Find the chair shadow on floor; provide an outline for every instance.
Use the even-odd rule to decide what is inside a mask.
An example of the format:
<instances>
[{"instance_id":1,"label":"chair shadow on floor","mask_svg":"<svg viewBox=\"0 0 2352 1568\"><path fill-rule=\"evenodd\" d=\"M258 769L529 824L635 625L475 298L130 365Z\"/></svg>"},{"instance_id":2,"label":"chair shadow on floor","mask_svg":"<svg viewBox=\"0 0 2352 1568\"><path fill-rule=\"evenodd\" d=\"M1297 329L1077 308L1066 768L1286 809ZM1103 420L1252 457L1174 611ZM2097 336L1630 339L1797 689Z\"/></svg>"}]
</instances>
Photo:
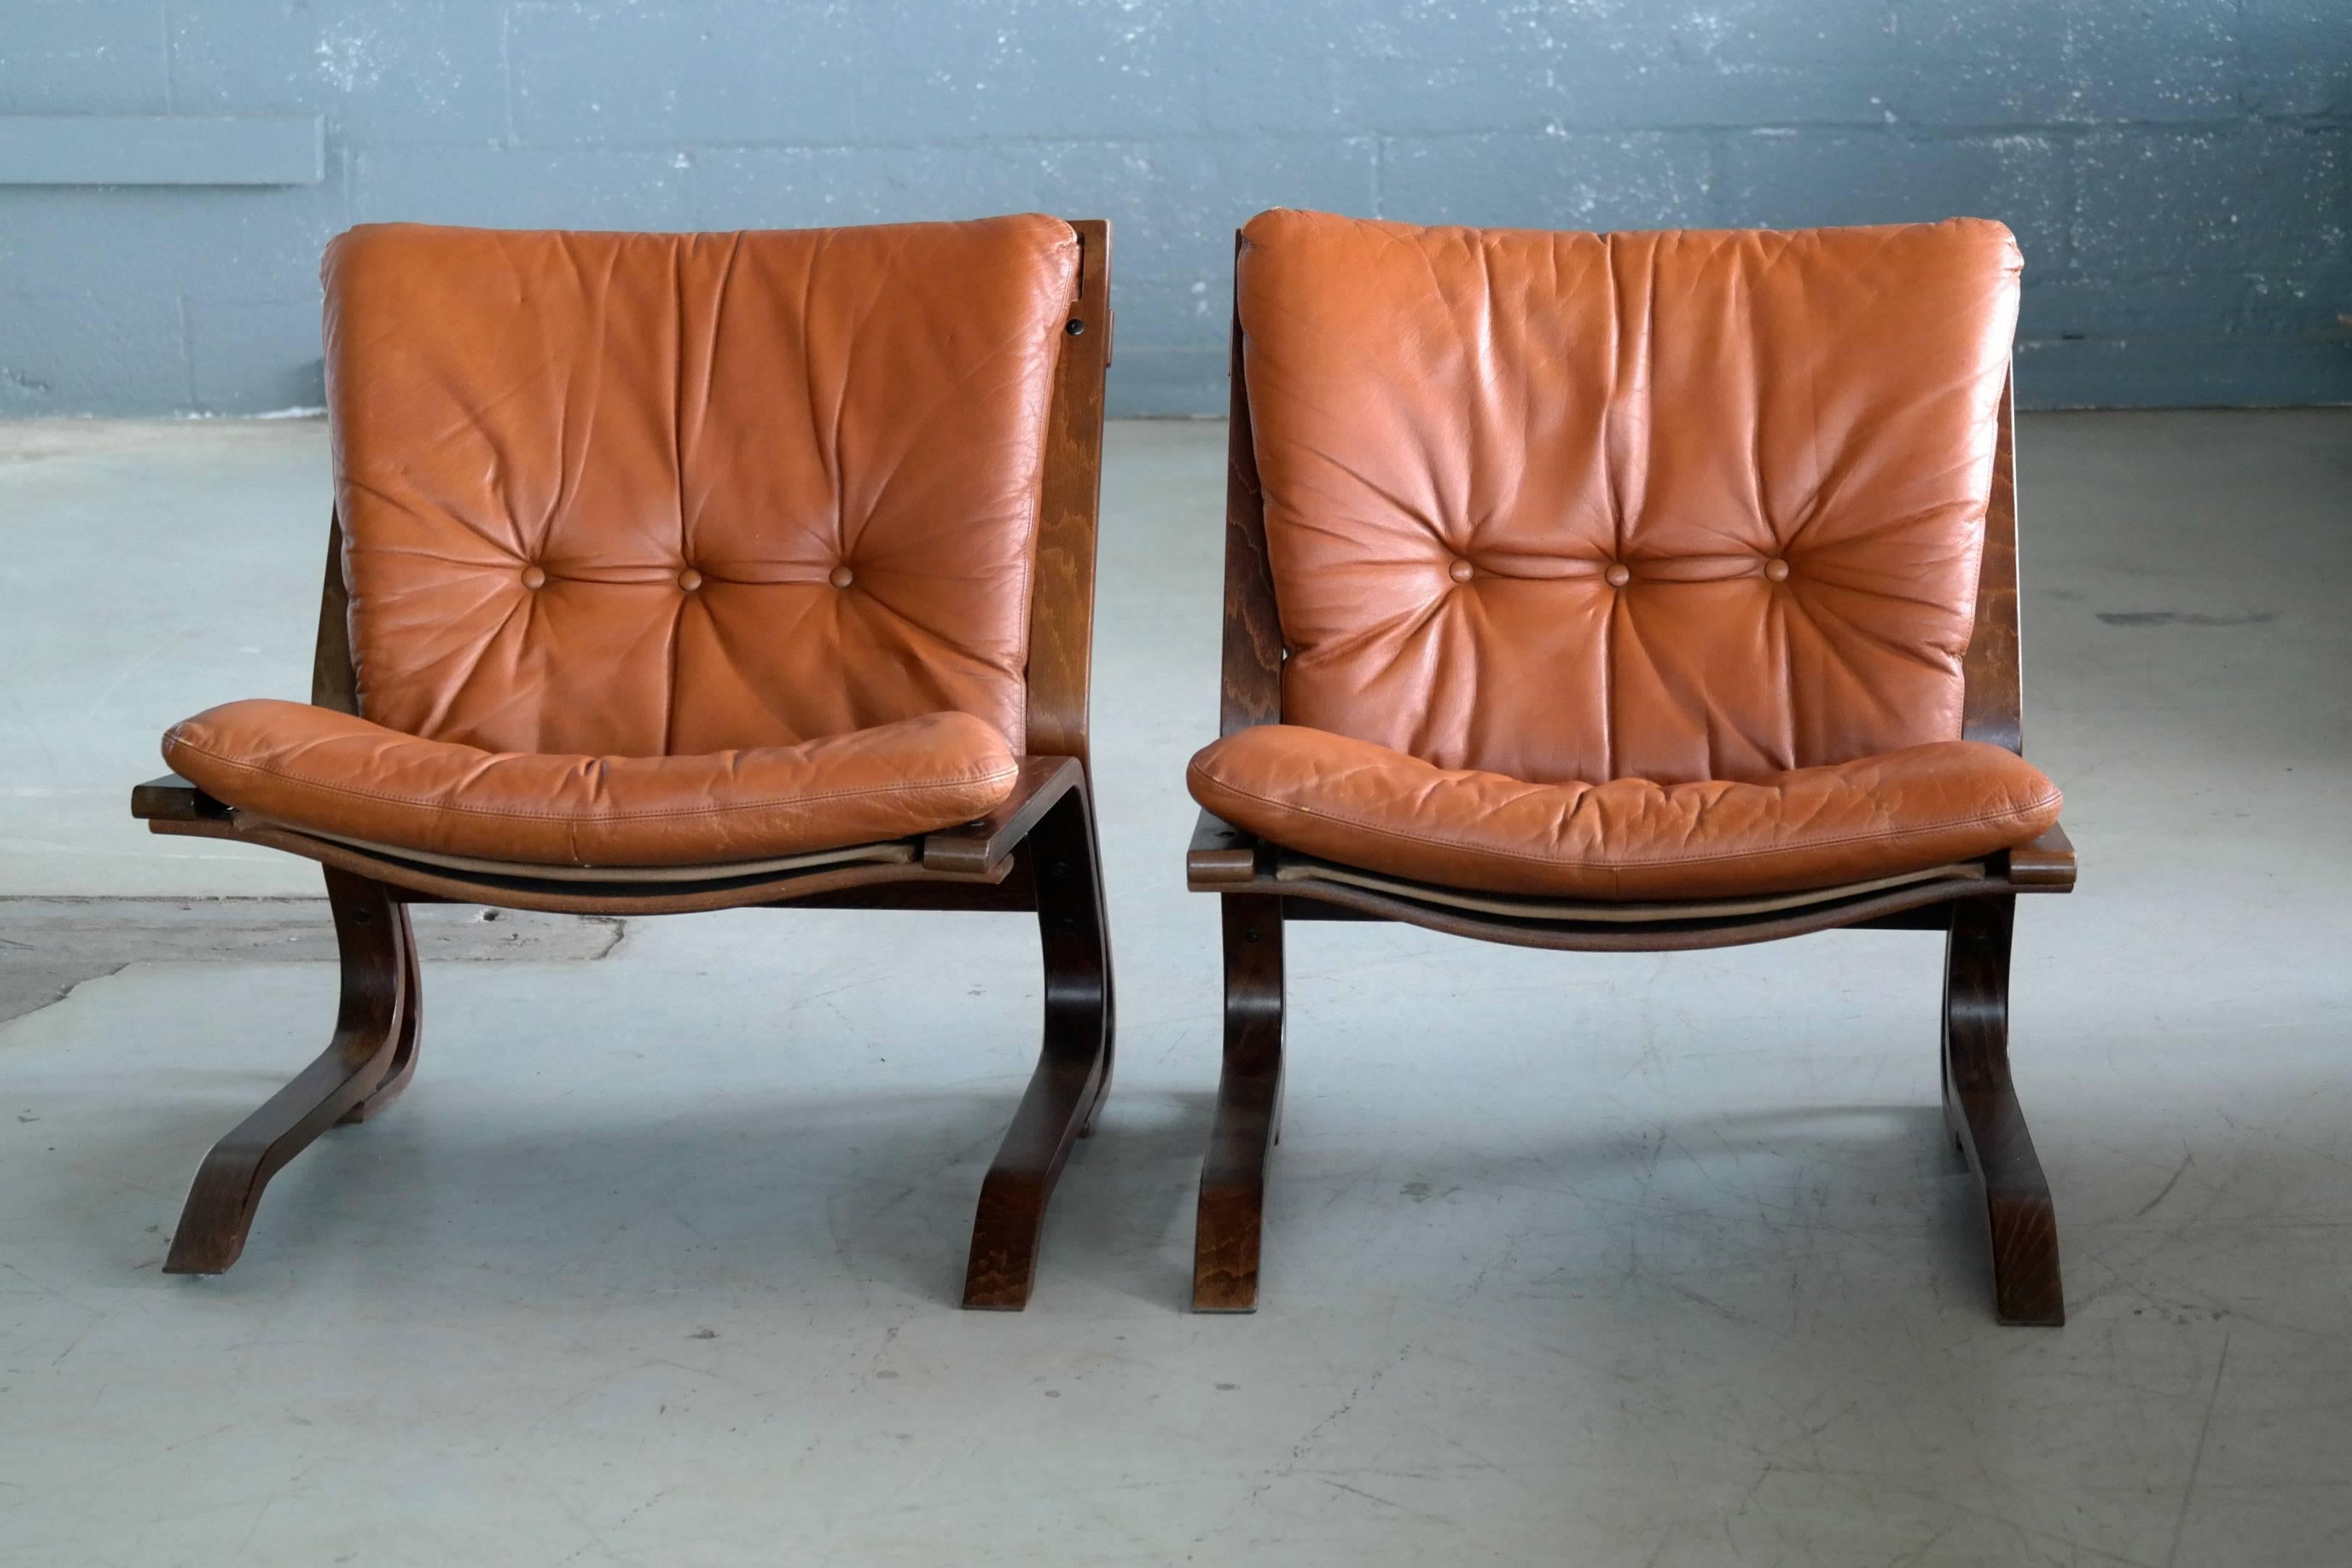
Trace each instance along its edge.
<instances>
[{"instance_id":1,"label":"chair shadow on floor","mask_svg":"<svg viewBox=\"0 0 2352 1568\"><path fill-rule=\"evenodd\" d=\"M746 1083L721 1096L680 1089L652 1103L611 1078L609 1096L565 1089L554 1107L530 1084L457 1079L448 1069L437 1080L425 1075L393 1115L333 1131L271 1184L241 1267L196 1288L254 1297L285 1291L289 1273L362 1268L419 1277L481 1271L544 1281L551 1306L599 1275L598 1294L626 1289L633 1276L649 1291L877 1287L947 1309L958 1305L978 1189L1020 1094L1020 1080L952 1094L856 1089L816 1095L785 1085ZM1105 1128L1079 1143L1044 1241L1049 1297L1090 1285L1181 1308L1192 1179L1211 1097L1139 1094L1107 1105ZM67 1235L110 1251L141 1237L161 1259L194 1159L268 1075L240 1070L173 1077L153 1100L118 1108L76 1136L78 1158L49 1192L23 1191L21 1200Z\"/></svg>"},{"instance_id":2,"label":"chair shadow on floor","mask_svg":"<svg viewBox=\"0 0 2352 1568\"><path fill-rule=\"evenodd\" d=\"M415 1278L491 1272L554 1308L592 1278L600 1295L637 1284L649 1292L881 1289L942 1308L954 1306L977 1188L1018 1089L1016 1079L972 1092L809 1091L751 1082L722 1097L679 1089L649 1104L615 1076L551 1100L530 1081L487 1082L446 1069L392 1116L334 1132L272 1184L245 1267L200 1288L255 1297L285 1290L291 1271L379 1269ZM1778 1108L1667 1122L1629 1117L1621 1127L1562 1142L1459 1138L1433 1115L1425 1139L1361 1136L1352 1109L1327 1102L1293 1108L1266 1225L1302 1246L1335 1207L1360 1209L1348 1231L1376 1240L1395 1221L1395 1290L1444 1295L1452 1279L1412 1270L1398 1201L1366 1176L1426 1194L1531 1192L1537 1213L1599 1205L1600 1227L1558 1238L1551 1266L1570 1273L1612 1268L1625 1235L1667 1226L1738 1265L1787 1247L1791 1228L1861 1224L1893 1239L1909 1231L1932 1264L1935 1298L1972 1300L1986 1244L1979 1210L1934 1103ZM1045 1239L1049 1299L1097 1290L1181 1313L1201 1142L1214 1115L1215 1095L1208 1090L1114 1094L1098 1133L1082 1142ZM24 1195L69 1235L167 1241L191 1162L268 1070L183 1071L149 1100L100 1120L84 1138L65 1190ZM1276 1300L1328 1306L1329 1285L1308 1249ZM1763 1163L1766 1192L1723 1176ZM1453 1249L1452 1269L1486 1240L1473 1234ZM1791 1194L1828 1212L1771 1211Z\"/></svg>"},{"instance_id":3,"label":"chair shadow on floor","mask_svg":"<svg viewBox=\"0 0 2352 1568\"><path fill-rule=\"evenodd\" d=\"M1927 1300L1980 1307L1989 1246L1982 1205L1937 1103L1795 1106L1670 1121L1629 1117L1618 1127L1566 1139L1459 1135L1460 1120L1433 1118L1421 1139L1384 1123L1380 1135L1319 1134L1313 1108L1294 1105L1284 1115L1283 1179L1268 1187L1266 1229L1302 1249L1301 1273L1334 1265L1352 1247L1383 1247L1382 1285L1442 1299L1488 1254L1531 1271L1593 1280L1625 1270L1627 1257L1663 1250L1691 1267L1786 1271L1795 1259L1851 1245L1901 1250L1906 1260L1897 1284ZM1482 1199L1518 1213L1533 1238L1509 1246L1471 1210L1465 1232L1430 1248L1418 1269L1408 1215L1426 1204ZM1318 1247L1313 1232L1332 1226L1343 1239ZM1333 1211L1357 1208L1351 1226Z\"/></svg>"}]
</instances>

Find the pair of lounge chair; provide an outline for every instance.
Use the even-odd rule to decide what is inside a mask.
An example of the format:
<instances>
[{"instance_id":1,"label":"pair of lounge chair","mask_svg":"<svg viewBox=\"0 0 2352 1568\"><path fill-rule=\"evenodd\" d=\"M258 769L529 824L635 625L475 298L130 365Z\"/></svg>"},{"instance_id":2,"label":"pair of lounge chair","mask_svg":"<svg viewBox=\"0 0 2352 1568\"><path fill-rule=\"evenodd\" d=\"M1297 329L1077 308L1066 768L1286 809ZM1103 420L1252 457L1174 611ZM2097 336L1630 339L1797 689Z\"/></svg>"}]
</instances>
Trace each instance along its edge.
<instances>
[{"instance_id":1,"label":"pair of lounge chair","mask_svg":"<svg viewBox=\"0 0 2352 1568\"><path fill-rule=\"evenodd\" d=\"M1240 1311L1255 1304L1265 1166L1280 1120L1286 922L1371 918L1523 946L1613 952L1705 948L1858 925L1947 931L1944 1070L1948 1125L1984 1184L1998 1312L2007 1321L2063 1320L2051 1202L2009 1081L2005 1005L2014 897L2073 885L2056 787L2021 758L2009 365L2020 259L2006 230L1980 221L1839 230L1566 234L1428 228L1276 210L1237 237L1222 737L1194 758L1189 884L1223 902L1224 1066L1199 1203L1194 1306ZM132 808L156 830L267 845L320 863L341 949L342 1008L328 1050L204 1161L165 1267L208 1274L236 1260L270 1175L327 1128L382 1111L416 1068L421 999L408 905L434 900L628 916L760 906L1035 911L1045 964L1044 1053L978 1200L964 1304L1019 1309L1030 1296L1046 1197L1110 1081L1114 1004L1088 760L1088 693L1103 403L1112 333L1108 226L1028 215L962 224L683 237L363 226L332 244L323 271L336 492L310 703L236 701L177 724Z\"/></svg>"}]
</instances>

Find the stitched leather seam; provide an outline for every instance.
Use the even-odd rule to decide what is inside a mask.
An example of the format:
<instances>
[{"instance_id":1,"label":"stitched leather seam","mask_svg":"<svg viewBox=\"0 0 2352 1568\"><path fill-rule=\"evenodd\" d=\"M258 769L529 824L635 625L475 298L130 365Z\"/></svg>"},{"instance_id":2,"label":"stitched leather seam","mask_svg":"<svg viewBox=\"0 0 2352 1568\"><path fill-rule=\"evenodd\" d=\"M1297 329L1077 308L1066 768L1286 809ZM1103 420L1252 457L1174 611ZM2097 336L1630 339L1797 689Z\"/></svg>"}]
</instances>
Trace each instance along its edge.
<instances>
[{"instance_id":1,"label":"stitched leather seam","mask_svg":"<svg viewBox=\"0 0 2352 1568\"><path fill-rule=\"evenodd\" d=\"M1306 805L1276 800L1202 774L1213 786L1281 810L1293 811L1373 835L1468 853L1544 865L1643 867L1691 865L1756 859L1979 825L2004 817L2024 816L2063 798L2057 792L2024 806L2006 808L1961 818L1762 848L1690 856L1629 858L1612 861L1580 861L1408 832L1364 822Z\"/></svg>"},{"instance_id":2,"label":"stitched leather seam","mask_svg":"<svg viewBox=\"0 0 2352 1568\"><path fill-rule=\"evenodd\" d=\"M801 805L936 789L992 784L1019 774L1018 762L1007 772L964 778L920 781L824 794L780 797L686 810L590 814L518 811L362 790L285 771L268 769L215 752L182 739L173 743L245 773L278 778L340 795L474 816L510 817L526 820L583 821L601 823L654 821Z\"/></svg>"}]
</instances>

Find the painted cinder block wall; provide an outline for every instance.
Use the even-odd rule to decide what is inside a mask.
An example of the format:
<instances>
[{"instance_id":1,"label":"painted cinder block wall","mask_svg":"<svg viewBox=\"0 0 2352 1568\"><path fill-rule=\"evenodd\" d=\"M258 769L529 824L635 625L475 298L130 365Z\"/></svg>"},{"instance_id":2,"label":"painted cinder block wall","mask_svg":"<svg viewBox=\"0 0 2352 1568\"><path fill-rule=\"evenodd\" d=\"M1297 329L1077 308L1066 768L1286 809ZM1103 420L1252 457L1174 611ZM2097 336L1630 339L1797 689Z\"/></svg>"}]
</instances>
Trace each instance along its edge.
<instances>
[{"instance_id":1,"label":"painted cinder block wall","mask_svg":"<svg viewBox=\"0 0 2352 1568\"><path fill-rule=\"evenodd\" d=\"M363 220L671 228L838 224L1037 208L1114 220L1120 298L1114 412L1186 415L1223 410L1232 227L1275 203L1424 221L1585 227L1846 223L1975 214L2006 220L2028 256L2020 390L2035 405L2263 404L2352 401L2352 0L0 0L0 115L320 115L326 131L322 180L273 187L0 185L0 414L252 413L320 402L316 256L336 229Z\"/></svg>"}]
</instances>

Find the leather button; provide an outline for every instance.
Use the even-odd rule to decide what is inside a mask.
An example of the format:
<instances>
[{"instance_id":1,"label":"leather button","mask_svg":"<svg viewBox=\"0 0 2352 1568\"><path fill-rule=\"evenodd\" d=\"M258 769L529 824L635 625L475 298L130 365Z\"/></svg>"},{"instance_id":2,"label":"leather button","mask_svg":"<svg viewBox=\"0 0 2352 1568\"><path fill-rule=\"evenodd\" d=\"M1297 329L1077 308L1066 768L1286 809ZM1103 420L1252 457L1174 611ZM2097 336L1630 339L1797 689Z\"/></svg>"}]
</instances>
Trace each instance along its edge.
<instances>
[{"instance_id":1,"label":"leather button","mask_svg":"<svg viewBox=\"0 0 2352 1568\"><path fill-rule=\"evenodd\" d=\"M1471 580L1475 574L1475 569L1470 562L1457 558L1452 562L1448 569L1452 580L1457 583L1465 583Z\"/></svg>"},{"instance_id":2,"label":"leather button","mask_svg":"<svg viewBox=\"0 0 2352 1568\"><path fill-rule=\"evenodd\" d=\"M1790 574L1790 568L1787 561L1776 557L1767 561L1763 568L1764 576L1776 583L1786 580Z\"/></svg>"},{"instance_id":3,"label":"leather button","mask_svg":"<svg viewBox=\"0 0 2352 1568\"><path fill-rule=\"evenodd\" d=\"M848 588L855 581L855 574L845 563L834 567L828 575L829 584L837 589Z\"/></svg>"},{"instance_id":4,"label":"leather button","mask_svg":"<svg viewBox=\"0 0 2352 1568\"><path fill-rule=\"evenodd\" d=\"M1630 582L1631 574L1630 570L1622 563L1612 563L1604 574L1606 582L1612 587L1622 587Z\"/></svg>"},{"instance_id":5,"label":"leather button","mask_svg":"<svg viewBox=\"0 0 2352 1568\"><path fill-rule=\"evenodd\" d=\"M690 593L698 589L704 581L698 571L689 567L680 571L677 576L677 585L684 591Z\"/></svg>"},{"instance_id":6,"label":"leather button","mask_svg":"<svg viewBox=\"0 0 2352 1568\"><path fill-rule=\"evenodd\" d=\"M546 574L541 568L534 564L526 566L520 574L520 583L526 589L536 590L543 586L547 580Z\"/></svg>"}]
</instances>

